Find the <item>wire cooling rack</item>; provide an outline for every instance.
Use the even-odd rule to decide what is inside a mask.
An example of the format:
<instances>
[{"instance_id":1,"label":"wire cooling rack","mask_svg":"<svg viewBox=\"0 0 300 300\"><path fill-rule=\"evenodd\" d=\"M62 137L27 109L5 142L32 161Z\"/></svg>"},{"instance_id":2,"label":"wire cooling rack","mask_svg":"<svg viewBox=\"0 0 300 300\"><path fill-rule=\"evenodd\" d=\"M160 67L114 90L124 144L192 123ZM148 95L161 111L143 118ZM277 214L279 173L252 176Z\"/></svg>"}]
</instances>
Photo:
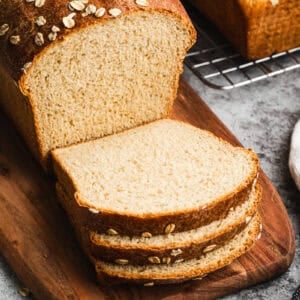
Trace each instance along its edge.
<instances>
[{"instance_id":1,"label":"wire cooling rack","mask_svg":"<svg viewBox=\"0 0 300 300\"><path fill-rule=\"evenodd\" d=\"M187 10L193 21L198 33L198 41L189 52L186 57L185 63L196 75L199 79L209 86L213 88L226 90L242 86L299 68L300 68L300 47L284 52L272 55L272 56L253 61L249 61L245 59L239 54L235 50L210 22L208 21L187 4Z\"/></svg>"}]
</instances>

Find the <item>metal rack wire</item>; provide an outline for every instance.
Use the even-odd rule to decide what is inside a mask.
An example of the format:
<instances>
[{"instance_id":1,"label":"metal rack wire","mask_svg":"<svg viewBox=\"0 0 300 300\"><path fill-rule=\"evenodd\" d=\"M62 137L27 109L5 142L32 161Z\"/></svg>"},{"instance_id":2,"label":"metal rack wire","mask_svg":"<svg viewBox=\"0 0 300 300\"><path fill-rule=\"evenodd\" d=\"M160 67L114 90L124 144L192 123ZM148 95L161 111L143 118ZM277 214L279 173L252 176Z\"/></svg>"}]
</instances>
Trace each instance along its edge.
<instances>
[{"instance_id":1,"label":"metal rack wire","mask_svg":"<svg viewBox=\"0 0 300 300\"><path fill-rule=\"evenodd\" d=\"M284 52L272 55L272 56L253 61L248 61L239 54L233 48L217 30L211 23L189 6L186 7L193 21L198 33L198 41L186 56L185 63L196 75L202 81L209 86L213 88L226 90L242 86L299 68L300 68L300 47Z\"/></svg>"}]
</instances>

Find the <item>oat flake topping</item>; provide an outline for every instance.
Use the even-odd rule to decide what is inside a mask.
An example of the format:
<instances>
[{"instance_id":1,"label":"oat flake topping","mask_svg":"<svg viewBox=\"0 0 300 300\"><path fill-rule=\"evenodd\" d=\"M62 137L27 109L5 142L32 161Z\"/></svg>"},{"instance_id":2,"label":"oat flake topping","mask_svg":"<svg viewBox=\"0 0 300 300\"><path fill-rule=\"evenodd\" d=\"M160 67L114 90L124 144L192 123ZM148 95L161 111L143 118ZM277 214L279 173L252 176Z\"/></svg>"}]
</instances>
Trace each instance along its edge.
<instances>
[{"instance_id":1,"label":"oat flake topping","mask_svg":"<svg viewBox=\"0 0 300 300\"><path fill-rule=\"evenodd\" d=\"M73 28L75 25L75 20L73 18L76 14L77 13L72 13L67 16L62 19L64 26L69 29Z\"/></svg>"},{"instance_id":2,"label":"oat flake topping","mask_svg":"<svg viewBox=\"0 0 300 300\"><path fill-rule=\"evenodd\" d=\"M119 8L111 8L113 9L109 9L108 13L113 17L115 17L119 16L122 12Z\"/></svg>"},{"instance_id":3,"label":"oat flake topping","mask_svg":"<svg viewBox=\"0 0 300 300\"><path fill-rule=\"evenodd\" d=\"M40 32L39 32L35 35L35 39L34 40L36 45L38 46L42 46L44 43L44 37L42 33Z\"/></svg>"},{"instance_id":4,"label":"oat flake topping","mask_svg":"<svg viewBox=\"0 0 300 300\"><path fill-rule=\"evenodd\" d=\"M104 15L106 11L107 10L103 7L102 7L98 9L97 9L95 13L95 17L99 18L104 16Z\"/></svg>"},{"instance_id":5,"label":"oat flake topping","mask_svg":"<svg viewBox=\"0 0 300 300\"><path fill-rule=\"evenodd\" d=\"M60 28L54 25L53 27L52 25L51 31L55 33L59 32L60 30Z\"/></svg>"},{"instance_id":6,"label":"oat flake topping","mask_svg":"<svg viewBox=\"0 0 300 300\"><path fill-rule=\"evenodd\" d=\"M2 36L6 34L9 30L9 25L8 24L4 24L0 26L0 36Z\"/></svg>"},{"instance_id":7,"label":"oat flake topping","mask_svg":"<svg viewBox=\"0 0 300 300\"><path fill-rule=\"evenodd\" d=\"M37 26L42 26L46 24L46 19L42 16L41 16L37 17L37 19L35 20L35 24L37 24Z\"/></svg>"},{"instance_id":8,"label":"oat flake topping","mask_svg":"<svg viewBox=\"0 0 300 300\"><path fill-rule=\"evenodd\" d=\"M137 5L145 7L149 5L148 0L136 0L135 2Z\"/></svg>"},{"instance_id":9,"label":"oat flake topping","mask_svg":"<svg viewBox=\"0 0 300 300\"><path fill-rule=\"evenodd\" d=\"M82 1L78 0L73 0L75 1L71 1L69 4L69 8L72 10L81 11L85 9L85 5Z\"/></svg>"},{"instance_id":10,"label":"oat flake topping","mask_svg":"<svg viewBox=\"0 0 300 300\"><path fill-rule=\"evenodd\" d=\"M45 2L45 0L26 0L27 3L32 3L34 2L35 7L39 8L43 6L44 6Z\"/></svg>"},{"instance_id":11,"label":"oat flake topping","mask_svg":"<svg viewBox=\"0 0 300 300\"><path fill-rule=\"evenodd\" d=\"M57 36L57 33L56 32L52 32L48 34L48 37L49 41L53 41L56 40Z\"/></svg>"},{"instance_id":12,"label":"oat flake topping","mask_svg":"<svg viewBox=\"0 0 300 300\"><path fill-rule=\"evenodd\" d=\"M85 10L82 14L83 17L85 17L92 14L95 14L97 10L97 7L95 5L91 4L89 4L85 9Z\"/></svg>"},{"instance_id":13,"label":"oat flake topping","mask_svg":"<svg viewBox=\"0 0 300 300\"><path fill-rule=\"evenodd\" d=\"M10 37L10 43L14 45L16 45L20 43L21 39L19 35L14 35Z\"/></svg>"},{"instance_id":14,"label":"oat flake topping","mask_svg":"<svg viewBox=\"0 0 300 300\"><path fill-rule=\"evenodd\" d=\"M25 73L26 73L26 71L32 64L32 62L27 62L27 64L26 62L21 70Z\"/></svg>"}]
</instances>

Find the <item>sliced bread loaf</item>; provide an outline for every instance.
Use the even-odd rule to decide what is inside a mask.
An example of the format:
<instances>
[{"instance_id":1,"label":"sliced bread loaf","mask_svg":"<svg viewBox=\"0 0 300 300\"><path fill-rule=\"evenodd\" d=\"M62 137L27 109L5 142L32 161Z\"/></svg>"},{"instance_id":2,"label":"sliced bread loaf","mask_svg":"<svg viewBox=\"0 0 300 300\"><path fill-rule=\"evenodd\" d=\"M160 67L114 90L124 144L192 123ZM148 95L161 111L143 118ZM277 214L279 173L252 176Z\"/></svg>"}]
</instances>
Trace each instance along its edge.
<instances>
[{"instance_id":1,"label":"sliced bread loaf","mask_svg":"<svg viewBox=\"0 0 300 300\"><path fill-rule=\"evenodd\" d=\"M197 229L179 233L171 233L167 235L160 235L152 237L146 233L144 237L135 237L131 238L127 236L99 234L93 231L85 230L81 227L80 235L89 235L89 240L86 236L88 251L93 257L110 262L128 261L131 265L138 264L142 265L152 263L163 263L168 264L182 259L187 260L198 256L203 252L209 252L222 246L229 240L244 229L257 211L262 194L260 184L251 192L249 199L239 206L231 210L225 219L219 220ZM57 193L60 198L67 198L61 186L57 185ZM79 230L81 225L78 222L73 225ZM72 200L63 199L62 203L70 203Z\"/></svg>"},{"instance_id":2,"label":"sliced bread loaf","mask_svg":"<svg viewBox=\"0 0 300 300\"><path fill-rule=\"evenodd\" d=\"M246 228L228 243L222 247L197 258L173 264L165 265L149 265L143 266L121 265L99 261L95 261L97 275L100 283L112 284L117 283L123 283L128 282L132 283L143 284L146 286L152 286L155 284L164 284L181 282L191 279L199 279L207 274L223 267L229 264L235 259L239 257L247 251L261 235L261 231L262 227L260 223L260 219L258 215L256 215Z\"/></svg>"},{"instance_id":3,"label":"sliced bread loaf","mask_svg":"<svg viewBox=\"0 0 300 300\"><path fill-rule=\"evenodd\" d=\"M179 0L156 1L112 0L76 1L51 0L38 1L12 0L0 2L0 104L14 121L34 154L46 168L47 156L50 150L114 133L161 118L167 117L176 96L179 76L183 68L182 63L186 53L196 39L195 31Z\"/></svg>"},{"instance_id":4,"label":"sliced bread loaf","mask_svg":"<svg viewBox=\"0 0 300 300\"><path fill-rule=\"evenodd\" d=\"M191 230L223 218L227 215L231 207L235 207L248 199L253 183L257 176L259 165L258 158L251 150L233 146L208 132L181 122L170 120L162 120L112 136L82 144L53 151L54 169L59 182L65 190L71 203L64 205L86 227L99 233L114 232L122 235L135 236L140 236L147 232L154 235Z\"/></svg>"}]
</instances>

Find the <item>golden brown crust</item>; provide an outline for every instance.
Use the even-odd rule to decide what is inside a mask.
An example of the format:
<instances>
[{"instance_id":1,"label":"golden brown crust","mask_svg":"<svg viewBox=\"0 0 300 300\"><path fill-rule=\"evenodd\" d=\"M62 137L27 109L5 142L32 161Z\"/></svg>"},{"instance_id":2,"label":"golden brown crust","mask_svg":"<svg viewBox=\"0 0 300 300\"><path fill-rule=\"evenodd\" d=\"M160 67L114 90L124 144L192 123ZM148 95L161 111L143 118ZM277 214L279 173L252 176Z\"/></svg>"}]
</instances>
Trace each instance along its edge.
<instances>
[{"instance_id":1,"label":"golden brown crust","mask_svg":"<svg viewBox=\"0 0 300 300\"><path fill-rule=\"evenodd\" d=\"M188 244L184 247L169 249L138 249L139 248L132 249L128 249L113 247L109 245L97 245L91 241L90 245L90 252L92 256L103 261L110 262L114 262L118 259L126 259L130 265L142 265L151 264L151 258L155 257L159 259L159 264L171 264L179 260L187 260L199 257L207 250L211 248L214 250L221 247L244 229L248 225L244 222L232 228L228 228L230 230L210 240L203 241L199 243L193 242L192 244ZM175 256L176 250L182 251L183 252Z\"/></svg>"},{"instance_id":2,"label":"golden brown crust","mask_svg":"<svg viewBox=\"0 0 300 300\"><path fill-rule=\"evenodd\" d=\"M179 0L170 0L166 1L152 0L148 0L149 5L145 7L139 6L135 3L135 0L90 0L89 3L94 5L98 8L104 7L107 12L102 18L96 18L93 14L83 17L81 11L76 13L74 19L76 23L75 28L67 29L62 22L64 17L72 13L68 5L70 1L56 0L46 0L42 7L35 7L34 2L29 3L23 0L13 0L9 1L0 1L0 25L9 24L9 30L2 36L0 36L0 54L6 62L6 68L9 73L15 80L19 80L22 74L21 70L26 63L32 62L34 58L42 54L53 42L49 41L48 36L52 31L52 25L61 28L54 43L64 40L67 35L77 31L85 27L96 23L100 23L114 18L107 13L110 8L120 8L122 12L121 16L143 10L158 11L166 14L170 13L179 18L185 23L191 35L191 46L196 38L196 34L190 21L182 5ZM42 33L44 37L44 42L42 46L37 46L35 42L35 37L38 32ZM36 26L35 21L38 16L42 16L46 19L46 23L42 26ZM11 35L16 35L20 36L20 41L17 45L13 45L10 40Z\"/></svg>"},{"instance_id":3,"label":"golden brown crust","mask_svg":"<svg viewBox=\"0 0 300 300\"><path fill-rule=\"evenodd\" d=\"M253 206L249 208L246 215L243 216L233 224L222 230L216 232L207 237L203 240L198 241L195 239L179 245L173 242L161 249L161 247L156 247L146 244L137 244L136 246L127 248L126 245L116 246L109 244L109 242L105 242L101 243L97 241L95 234L90 233L90 237L89 250L92 256L103 261L113 262L117 259L126 259L133 265L140 265L149 264L149 257L158 257L163 264L164 259L169 258L168 263L176 262L176 260L183 259L185 260L200 256L205 248L212 245L216 245L215 249L222 247L225 243L233 238L237 234L244 230L249 221L256 214L257 209L262 197L262 190L260 185L257 185L256 190L256 198ZM174 255L174 250L180 249L180 250L178 255Z\"/></svg>"},{"instance_id":4,"label":"golden brown crust","mask_svg":"<svg viewBox=\"0 0 300 300\"><path fill-rule=\"evenodd\" d=\"M195 268L187 270L184 274L182 272L172 273L172 275L164 273L153 272L137 273L123 272L118 272L118 274L109 268L109 264L104 263L100 261L94 260L93 263L95 264L98 280L100 284L112 285L117 284L128 283L141 284L146 285L150 283L155 285L160 284L164 284L179 283L196 278L200 278L229 264L249 250L253 245L259 235L260 229L260 217L256 215L253 228L252 227L248 237L239 248L232 249L230 255L220 258L220 260L211 263L205 267L200 269Z\"/></svg>"},{"instance_id":5,"label":"golden brown crust","mask_svg":"<svg viewBox=\"0 0 300 300\"><path fill-rule=\"evenodd\" d=\"M278 4L273 5L271 0L260 0L256 1L248 0L226 0L228 1L218 0L213 1L207 0L192 0L195 6L210 19L219 29L233 44L238 51L245 57L249 59L256 59L264 57L299 46L300 27L299 18L300 20L299 0L279 0Z\"/></svg>"},{"instance_id":6,"label":"golden brown crust","mask_svg":"<svg viewBox=\"0 0 300 300\"><path fill-rule=\"evenodd\" d=\"M24 97L20 91L16 83L6 71L3 66L2 62L2 58L0 56L0 80L1 84L0 93L0 103L5 112L14 123L17 128L22 135L26 137L25 141L26 141L29 148L34 155L36 159L41 160L38 142L38 138L34 126L34 120L33 111L30 103L27 97ZM7 98L7 97L9 97L9 102Z\"/></svg>"}]
</instances>

